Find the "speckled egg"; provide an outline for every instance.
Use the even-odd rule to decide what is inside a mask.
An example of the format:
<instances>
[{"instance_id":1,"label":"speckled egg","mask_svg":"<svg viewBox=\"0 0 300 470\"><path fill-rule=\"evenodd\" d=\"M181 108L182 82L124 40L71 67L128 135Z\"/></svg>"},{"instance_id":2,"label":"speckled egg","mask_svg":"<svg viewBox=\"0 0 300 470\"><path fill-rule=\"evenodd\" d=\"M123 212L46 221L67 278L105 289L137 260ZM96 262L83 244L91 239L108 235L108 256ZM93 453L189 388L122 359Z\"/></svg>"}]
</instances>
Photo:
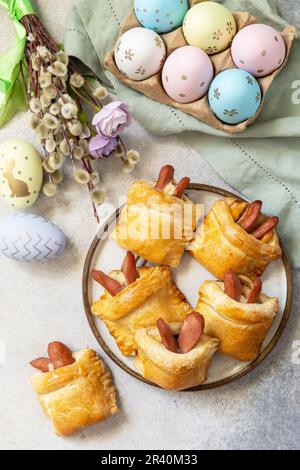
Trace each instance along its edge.
<instances>
[{"instance_id":1,"label":"speckled egg","mask_svg":"<svg viewBox=\"0 0 300 470\"><path fill-rule=\"evenodd\" d=\"M4 142L0 146L0 193L7 203L16 209L23 209L31 207L34 204L38 197L42 186L43 172L41 158L32 144L20 139L12 139Z\"/></svg>"},{"instance_id":2,"label":"speckled egg","mask_svg":"<svg viewBox=\"0 0 300 470\"><path fill-rule=\"evenodd\" d=\"M247 72L240 69L229 69L222 72L216 76L211 85L209 92L209 103L212 110L217 117L222 121L228 124L237 124L249 119L256 114L260 106L262 98L261 90L258 82L252 75Z\"/></svg>"},{"instance_id":3,"label":"speckled egg","mask_svg":"<svg viewBox=\"0 0 300 470\"><path fill-rule=\"evenodd\" d=\"M191 46L184 46L174 51L167 59L163 68L162 75L162 80L165 91L174 100L181 103L190 103L199 99L206 94L213 78L214 72L212 63L208 55L202 49Z\"/></svg>"},{"instance_id":4,"label":"speckled egg","mask_svg":"<svg viewBox=\"0 0 300 470\"><path fill-rule=\"evenodd\" d=\"M223 51L231 45L232 40L236 33L237 28L235 19L232 13L226 8L224 6L214 2L207 1L195 5L189 10L184 19L183 28L184 35L188 44L194 46L199 47L206 51L210 55L215 54Z\"/></svg>"},{"instance_id":5,"label":"speckled egg","mask_svg":"<svg viewBox=\"0 0 300 470\"><path fill-rule=\"evenodd\" d=\"M149 29L141 27L137 27L129 30L122 35L118 41L115 50L115 61L118 68L126 77L136 81L142 81L154 75L160 71L164 63L166 56L166 47L160 36L155 32Z\"/></svg>"},{"instance_id":6,"label":"speckled egg","mask_svg":"<svg viewBox=\"0 0 300 470\"><path fill-rule=\"evenodd\" d=\"M183 20L189 8L188 0L135 0L134 5L135 12L138 19L142 25L159 33L166 33L182 26Z\"/></svg>"},{"instance_id":7,"label":"speckled egg","mask_svg":"<svg viewBox=\"0 0 300 470\"><path fill-rule=\"evenodd\" d=\"M253 24L242 29L235 37L233 41L231 51L233 60L236 66L251 73L254 77L263 77L269 75L281 66L285 60L286 52L286 47L283 39L280 33L270 26L262 24Z\"/></svg>"}]
</instances>

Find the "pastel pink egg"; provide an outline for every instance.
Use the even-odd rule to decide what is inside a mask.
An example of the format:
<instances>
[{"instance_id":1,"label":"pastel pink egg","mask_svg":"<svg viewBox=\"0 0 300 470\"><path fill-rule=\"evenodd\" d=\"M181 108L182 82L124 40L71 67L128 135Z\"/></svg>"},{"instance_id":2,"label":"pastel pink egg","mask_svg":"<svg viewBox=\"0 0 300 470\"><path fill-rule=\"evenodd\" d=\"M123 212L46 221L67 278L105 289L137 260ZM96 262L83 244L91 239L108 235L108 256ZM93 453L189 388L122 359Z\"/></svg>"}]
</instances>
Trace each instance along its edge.
<instances>
[{"instance_id":1,"label":"pastel pink egg","mask_svg":"<svg viewBox=\"0 0 300 470\"><path fill-rule=\"evenodd\" d=\"M162 75L162 80L165 91L171 98L177 102L184 103L191 103L203 97L208 91L214 75L213 65L208 55L202 49L191 46L185 46L175 50L167 59L163 68Z\"/></svg>"},{"instance_id":2,"label":"pastel pink egg","mask_svg":"<svg viewBox=\"0 0 300 470\"><path fill-rule=\"evenodd\" d=\"M237 67L249 72L256 77L263 77L269 75L279 68L284 62L286 54L286 47L283 39L280 33L270 26L262 24L253 24L242 29L235 37L232 44L231 51L232 57L234 62Z\"/></svg>"}]
</instances>

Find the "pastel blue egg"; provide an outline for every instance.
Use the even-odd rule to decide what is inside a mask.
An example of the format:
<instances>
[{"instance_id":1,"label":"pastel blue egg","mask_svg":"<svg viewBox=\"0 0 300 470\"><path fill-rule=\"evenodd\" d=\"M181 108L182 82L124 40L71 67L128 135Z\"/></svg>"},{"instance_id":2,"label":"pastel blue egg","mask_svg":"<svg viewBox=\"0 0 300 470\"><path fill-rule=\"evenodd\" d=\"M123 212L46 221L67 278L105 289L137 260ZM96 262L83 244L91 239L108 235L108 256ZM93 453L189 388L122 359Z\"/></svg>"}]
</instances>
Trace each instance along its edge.
<instances>
[{"instance_id":1,"label":"pastel blue egg","mask_svg":"<svg viewBox=\"0 0 300 470\"><path fill-rule=\"evenodd\" d=\"M189 8L189 4L188 0L134 0L134 7L137 18L144 27L151 29L159 33L167 33L182 26L184 18Z\"/></svg>"},{"instance_id":2,"label":"pastel blue egg","mask_svg":"<svg viewBox=\"0 0 300 470\"><path fill-rule=\"evenodd\" d=\"M216 76L211 85L208 96L210 106L215 115L223 122L234 125L242 122L254 116L258 110L260 106L262 98L262 93L258 81L249 73L240 69L229 69L222 72Z\"/></svg>"}]
</instances>

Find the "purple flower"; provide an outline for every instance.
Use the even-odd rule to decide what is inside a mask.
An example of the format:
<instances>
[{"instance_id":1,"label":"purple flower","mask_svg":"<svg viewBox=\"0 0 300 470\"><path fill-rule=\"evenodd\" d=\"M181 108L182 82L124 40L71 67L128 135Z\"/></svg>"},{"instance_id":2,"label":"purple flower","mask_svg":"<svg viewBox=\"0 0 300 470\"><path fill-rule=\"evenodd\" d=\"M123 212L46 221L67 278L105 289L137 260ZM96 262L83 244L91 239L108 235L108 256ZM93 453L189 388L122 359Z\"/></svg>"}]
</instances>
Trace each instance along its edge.
<instances>
[{"instance_id":1,"label":"purple flower","mask_svg":"<svg viewBox=\"0 0 300 470\"><path fill-rule=\"evenodd\" d=\"M94 116L92 123L95 126L98 133L106 137L116 137L127 127L131 124L132 117L128 109L127 105L119 101L105 105L102 110Z\"/></svg>"},{"instance_id":2,"label":"purple flower","mask_svg":"<svg viewBox=\"0 0 300 470\"><path fill-rule=\"evenodd\" d=\"M108 157L116 148L118 144L118 140L117 139L113 137L112 138L101 136L103 135L96 135L98 136L94 137L90 140L89 147L90 155L97 159L102 159L100 158Z\"/></svg>"}]
</instances>

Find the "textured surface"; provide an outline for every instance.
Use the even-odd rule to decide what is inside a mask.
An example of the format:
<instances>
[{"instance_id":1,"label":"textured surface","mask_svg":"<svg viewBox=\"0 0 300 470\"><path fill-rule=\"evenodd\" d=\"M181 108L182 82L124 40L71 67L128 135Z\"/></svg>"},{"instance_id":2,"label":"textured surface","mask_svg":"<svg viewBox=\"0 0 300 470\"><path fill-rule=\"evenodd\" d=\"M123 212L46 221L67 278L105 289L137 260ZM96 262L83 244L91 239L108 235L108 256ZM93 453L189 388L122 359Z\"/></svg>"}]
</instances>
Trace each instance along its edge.
<instances>
[{"instance_id":1,"label":"textured surface","mask_svg":"<svg viewBox=\"0 0 300 470\"><path fill-rule=\"evenodd\" d=\"M47 265L36 266L19 264L1 257L0 372L1 376L0 389L0 448L21 449L238 449L295 449L300 447L299 427L300 419L299 406L300 354L296 354L297 341L300 350L300 322L298 318L299 292L296 288L293 313L287 329L279 345L258 369L235 384L213 391L202 393L169 393L152 388L129 377L102 354L113 373L118 390L121 412L110 420L94 426L71 438L63 440L56 437L40 409L30 385L31 370L27 363L34 357L44 354L49 341L62 340L75 350L89 346L100 350L92 335L84 315L81 297L81 271L86 252L95 232L95 228L88 198L83 189L72 183L71 176L55 200L48 201L42 195L32 211L53 220L70 238L66 254L62 259ZM133 175L122 175L117 158L101 162L99 166L110 201L117 203L121 188L125 190L133 179L144 177L154 178L160 165L172 161L180 175L189 174L194 181L227 187L202 158L175 137L157 139L149 135L135 123L126 136L128 146L137 146L143 156L143 161ZM64 21L72 5L72 0L58 1L40 0L34 3L39 5L43 19L57 40L62 40ZM27 129L27 115L18 115L6 128L0 131L0 141L16 135L35 143L34 135ZM300 6L298 0L280 0L281 10L293 23L297 19L300 27ZM11 28L0 9L0 45L1 51L11 43ZM0 216L8 215L11 210L1 201ZM299 286L300 274L295 273L295 288Z\"/></svg>"}]
</instances>

